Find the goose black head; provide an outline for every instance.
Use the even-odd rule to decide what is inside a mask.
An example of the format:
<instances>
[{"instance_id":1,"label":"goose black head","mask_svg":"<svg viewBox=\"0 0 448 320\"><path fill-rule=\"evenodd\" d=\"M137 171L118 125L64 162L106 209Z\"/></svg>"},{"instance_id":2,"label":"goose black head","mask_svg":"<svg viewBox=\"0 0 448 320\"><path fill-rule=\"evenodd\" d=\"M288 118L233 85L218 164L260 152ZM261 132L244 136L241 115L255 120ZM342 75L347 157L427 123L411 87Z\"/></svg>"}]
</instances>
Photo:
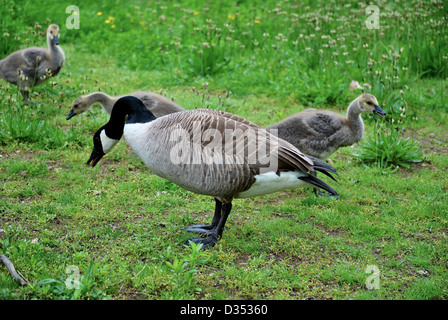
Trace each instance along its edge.
<instances>
[{"instance_id":1,"label":"goose black head","mask_svg":"<svg viewBox=\"0 0 448 320\"><path fill-rule=\"evenodd\" d=\"M118 113L126 112L127 116L126 124L139 123L145 123L150 122L156 119L154 115L145 105L141 100L133 96L125 96L119 99L118 99L113 108L112 113Z\"/></svg>"},{"instance_id":2,"label":"goose black head","mask_svg":"<svg viewBox=\"0 0 448 320\"><path fill-rule=\"evenodd\" d=\"M112 138L107 135L105 125L94 134L93 139L93 149L90 157L87 163L93 167L99 162L106 153L110 152L113 148L120 140Z\"/></svg>"},{"instance_id":3,"label":"goose black head","mask_svg":"<svg viewBox=\"0 0 448 320\"><path fill-rule=\"evenodd\" d=\"M111 151L121 138L123 134L125 123L127 124L142 123L147 123L157 118L145 107L145 106L141 100L132 96L126 96L117 100L113 107L109 122L98 130L94 135L93 140L93 144L94 144L92 153L87 163L92 165L93 168L101 159L104 155Z\"/></svg>"}]
</instances>

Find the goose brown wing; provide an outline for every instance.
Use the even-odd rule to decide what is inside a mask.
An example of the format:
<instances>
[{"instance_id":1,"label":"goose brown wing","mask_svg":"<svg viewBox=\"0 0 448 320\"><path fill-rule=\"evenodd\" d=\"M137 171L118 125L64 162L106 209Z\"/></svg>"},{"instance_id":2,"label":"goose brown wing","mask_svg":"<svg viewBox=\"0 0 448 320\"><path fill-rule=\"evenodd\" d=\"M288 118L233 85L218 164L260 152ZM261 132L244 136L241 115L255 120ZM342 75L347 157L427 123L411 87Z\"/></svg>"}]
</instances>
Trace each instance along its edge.
<instances>
[{"instance_id":1,"label":"goose brown wing","mask_svg":"<svg viewBox=\"0 0 448 320\"><path fill-rule=\"evenodd\" d=\"M216 115L224 117L242 124L246 125L250 127L256 127L258 128L259 126L252 122L244 118L234 114L229 113L224 111L212 109L202 109L211 114L216 114Z\"/></svg>"},{"instance_id":2,"label":"goose brown wing","mask_svg":"<svg viewBox=\"0 0 448 320\"><path fill-rule=\"evenodd\" d=\"M159 173L188 190L221 198L229 199L239 192L247 190L255 181L254 177L256 173L250 165L248 158L248 141L252 141L253 134L250 126L244 122L237 121L238 117L233 117L216 110L196 109L170 114L155 120L150 128L154 133L148 132L148 139L153 135L165 137L166 141L157 145L164 145L171 151L175 146L179 150L186 150L187 156L178 163L173 163L170 158L159 159L156 161L163 164L155 170L162 168ZM173 141L170 137L175 129L182 134ZM167 152L159 152L152 150L155 157L163 156ZM253 128L258 129L255 125Z\"/></svg>"},{"instance_id":3,"label":"goose brown wing","mask_svg":"<svg viewBox=\"0 0 448 320\"><path fill-rule=\"evenodd\" d=\"M291 144L284 140L278 138L252 122L239 116L218 110L205 109L200 111L210 116L203 126L204 129L216 129L223 134L226 129L237 133L235 136L236 148L232 149L237 151L239 156L244 156L246 161L256 173L259 173L260 169L272 166L269 160L274 160L278 163L276 171L296 170L297 169L306 172L313 171L313 161ZM252 147L255 142L257 147ZM227 143L223 139L222 144Z\"/></svg>"}]
</instances>

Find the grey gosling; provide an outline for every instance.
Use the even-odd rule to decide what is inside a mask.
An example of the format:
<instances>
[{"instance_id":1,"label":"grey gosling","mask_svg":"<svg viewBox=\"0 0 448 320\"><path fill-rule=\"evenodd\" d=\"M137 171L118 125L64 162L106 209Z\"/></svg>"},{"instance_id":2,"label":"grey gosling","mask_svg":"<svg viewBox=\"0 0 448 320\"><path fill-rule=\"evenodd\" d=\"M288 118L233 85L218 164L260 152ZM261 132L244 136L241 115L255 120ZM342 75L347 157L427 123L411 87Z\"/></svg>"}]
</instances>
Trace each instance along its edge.
<instances>
[{"instance_id":1,"label":"grey gosling","mask_svg":"<svg viewBox=\"0 0 448 320\"><path fill-rule=\"evenodd\" d=\"M138 98L128 96L119 99L114 105L109 122L100 128L93 136L93 150L87 164L96 165L104 155L111 151L123 135L128 145L153 173L195 193L215 197L215 210L211 225L195 225L184 228L189 231L209 235L190 239L193 243L202 244L205 249L214 246L222 236L225 224L231 211L233 199L259 196L287 189L315 186L337 195L336 191L311 173L319 171L331 177L336 170L321 160L309 158L289 143L270 134L265 130L238 116L218 110L206 109L187 110L156 118Z\"/></svg>"},{"instance_id":2,"label":"grey gosling","mask_svg":"<svg viewBox=\"0 0 448 320\"><path fill-rule=\"evenodd\" d=\"M324 160L341 147L349 146L361 140L364 130L364 124L360 114L365 113L372 113L384 117L386 113L379 105L377 99L372 94L364 93L355 99L348 107L346 116L327 110L307 109L302 112L293 115L275 124L266 127L267 131L277 130L278 137L287 141L306 154Z\"/></svg>"},{"instance_id":3,"label":"grey gosling","mask_svg":"<svg viewBox=\"0 0 448 320\"><path fill-rule=\"evenodd\" d=\"M41 84L49 78L57 75L60 71L65 60L65 56L63 51L59 44L59 39L60 33L58 25L52 23L48 28L46 34L48 49L36 47L32 47L16 51L0 61L0 77L9 82L18 86L26 103L28 103L29 97L29 89L33 87Z\"/></svg>"},{"instance_id":4,"label":"grey gosling","mask_svg":"<svg viewBox=\"0 0 448 320\"><path fill-rule=\"evenodd\" d=\"M183 111L185 110L183 108L171 100L158 94L152 92L139 91L128 94L128 96L133 96L141 100L148 110L150 110L155 116L159 117L176 112ZM100 103L105 111L110 115L114 105L121 96L115 97L106 94L102 92L95 92L90 94L80 96L72 102L70 111L66 118L68 120L73 117L86 111L96 102Z\"/></svg>"}]
</instances>

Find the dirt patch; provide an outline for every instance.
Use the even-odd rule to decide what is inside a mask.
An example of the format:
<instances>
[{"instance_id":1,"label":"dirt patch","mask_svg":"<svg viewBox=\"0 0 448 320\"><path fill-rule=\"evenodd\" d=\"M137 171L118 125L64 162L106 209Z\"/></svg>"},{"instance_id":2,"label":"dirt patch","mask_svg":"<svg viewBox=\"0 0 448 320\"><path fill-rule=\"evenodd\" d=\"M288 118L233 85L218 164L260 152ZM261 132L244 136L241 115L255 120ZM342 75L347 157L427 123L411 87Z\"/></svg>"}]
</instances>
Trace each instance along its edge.
<instances>
[{"instance_id":1,"label":"dirt patch","mask_svg":"<svg viewBox=\"0 0 448 320\"><path fill-rule=\"evenodd\" d=\"M9 151L2 149L0 149L0 153L1 157L0 159L7 160L14 160L18 159L22 161L34 160L36 156L37 155L41 154L41 152L35 151L25 151L21 150Z\"/></svg>"},{"instance_id":2,"label":"dirt patch","mask_svg":"<svg viewBox=\"0 0 448 320\"><path fill-rule=\"evenodd\" d=\"M416 130L404 130L404 136L408 137L418 142L425 154L435 153L447 155L448 153L448 132L439 132L435 133L429 132L425 132L425 129L420 129Z\"/></svg>"}]
</instances>

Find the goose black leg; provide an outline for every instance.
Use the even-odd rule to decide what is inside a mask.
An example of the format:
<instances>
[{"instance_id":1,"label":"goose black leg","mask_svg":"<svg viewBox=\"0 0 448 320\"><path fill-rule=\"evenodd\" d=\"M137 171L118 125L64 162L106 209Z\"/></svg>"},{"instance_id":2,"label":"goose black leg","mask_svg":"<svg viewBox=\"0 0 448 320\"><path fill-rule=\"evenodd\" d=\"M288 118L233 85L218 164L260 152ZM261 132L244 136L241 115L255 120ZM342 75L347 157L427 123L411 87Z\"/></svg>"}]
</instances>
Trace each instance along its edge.
<instances>
[{"instance_id":1,"label":"goose black leg","mask_svg":"<svg viewBox=\"0 0 448 320\"><path fill-rule=\"evenodd\" d=\"M203 245L202 249L206 249L214 246L222 236L223 231L228 217L232 207L231 203L222 204L221 202L220 206L222 206L222 214L220 218L218 223L210 230L209 237L203 238L192 238L188 240L197 244L202 243ZM216 204L218 207L218 200Z\"/></svg>"},{"instance_id":2,"label":"goose black leg","mask_svg":"<svg viewBox=\"0 0 448 320\"><path fill-rule=\"evenodd\" d=\"M213 219L211 224L201 224L193 225L183 228L185 230L192 232L207 234L210 234L212 229L218 224L221 218L222 202L215 198L215 210Z\"/></svg>"}]
</instances>

